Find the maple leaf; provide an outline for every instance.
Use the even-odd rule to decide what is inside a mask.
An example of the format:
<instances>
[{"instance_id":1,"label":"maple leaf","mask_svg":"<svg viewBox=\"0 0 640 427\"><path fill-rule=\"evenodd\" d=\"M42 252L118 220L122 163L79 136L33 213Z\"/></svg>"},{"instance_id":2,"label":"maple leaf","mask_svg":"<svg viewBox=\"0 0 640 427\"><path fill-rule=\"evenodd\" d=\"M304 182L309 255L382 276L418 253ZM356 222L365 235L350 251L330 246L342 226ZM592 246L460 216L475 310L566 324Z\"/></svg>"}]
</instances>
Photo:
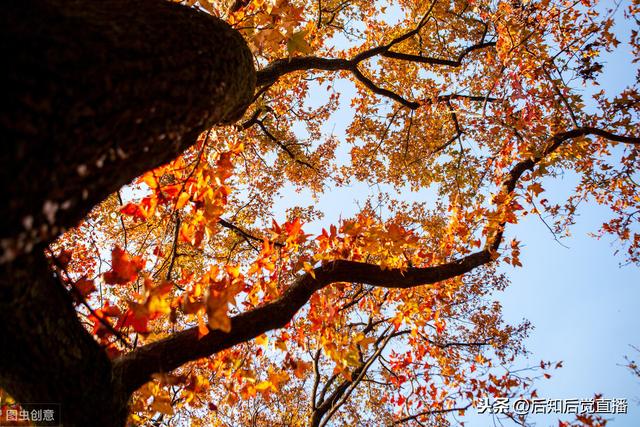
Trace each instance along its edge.
<instances>
[{"instance_id":1,"label":"maple leaf","mask_svg":"<svg viewBox=\"0 0 640 427\"><path fill-rule=\"evenodd\" d=\"M307 54L311 52L311 47L305 39L308 33L307 29L302 31L294 32L291 36L287 41L287 49L289 56L293 56L293 54L298 53Z\"/></svg>"},{"instance_id":2,"label":"maple leaf","mask_svg":"<svg viewBox=\"0 0 640 427\"><path fill-rule=\"evenodd\" d=\"M139 273L144 268L145 262L140 256L132 256L127 253L118 246L116 246L112 251L112 266L111 270L103 274L104 279L106 284L121 285L129 283L137 279Z\"/></svg>"},{"instance_id":3,"label":"maple leaf","mask_svg":"<svg viewBox=\"0 0 640 427\"><path fill-rule=\"evenodd\" d=\"M208 318L208 326L212 329L218 329L228 333L231 329L231 322L228 313L228 305L234 302L236 294L238 290L235 286L230 285L221 290L210 288L208 297L206 303L206 310Z\"/></svg>"},{"instance_id":4,"label":"maple leaf","mask_svg":"<svg viewBox=\"0 0 640 427\"><path fill-rule=\"evenodd\" d=\"M89 319L92 325L92 333L100 338L103 338L112 333L110 329L104 323L110 324L108 318L113 317L120 317L122 314L121 310L118 307L110 305L109 301L106 301L104 305L100 308L95 310L89 317Z\"/></svg>"},{"instance_id":5,"label":"maple leaf","mask_svg":"<svg viewBox=\"0 0 640 427\"><path fill-rule=\"evenodd\" d=\"M85 298L97 290L94 281L90 280L85 277L80 278L74 285L74 286L78 291L83 298Z\"/></svg>"},{"instance_id":6,"label":"maple leaf","mask_svg":"<svg viewBox=\"0 0 640 427\"><path fill-rule=\"evenodd\" d=\"M120 213L139 219L143 220L148 218L149 214L140 204L134 203L128 203L120 209Z\"/></svg>"},{"instance_id":7,"label":"maple leaf","mask_svg":"<svg viewBox=\"0 0 640 427\"><path fill-rule=\"evenodd\" d=\"M69 250L63 250L56 257L57 261L62 268L65 268L71 261L73 254L73 252Z\"/></svg>"},{"instance_id":8,"label":"maple leaf","mask_svg":"<svg viewBox=\"0 0 640 427\"><path fill-rule=\"evenodd\" d=\"M142 306L134 303L130 303L130 307L120 318L116 325L116 329L121 329L125 327L132 327L134 331L144 335L149 334L148 324L150 317L149 312Z\"/></svg>"}]
</instances>

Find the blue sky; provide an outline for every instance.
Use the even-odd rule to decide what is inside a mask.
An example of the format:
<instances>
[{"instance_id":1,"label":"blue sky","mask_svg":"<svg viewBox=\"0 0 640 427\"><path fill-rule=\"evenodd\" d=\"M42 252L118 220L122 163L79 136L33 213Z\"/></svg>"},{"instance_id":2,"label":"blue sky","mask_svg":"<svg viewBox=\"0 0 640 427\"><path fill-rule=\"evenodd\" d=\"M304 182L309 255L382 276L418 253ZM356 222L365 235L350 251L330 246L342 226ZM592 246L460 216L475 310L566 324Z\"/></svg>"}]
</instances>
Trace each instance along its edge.
<instances>
[{"instance_id":1,"label":"blue sky","mask_svg":"<svg viewBox=\"0 0 640 427\"><path fill-rule=\"evenodd\" d=\"M546 398L590 398L595 393L602 393L604 398L628 398L630 412L626 415L616 415L611 424L615 426L637 426L640 419L640 408L636 401L640 396L640 379L633 377L623 366L625 354L634 355L628 344L640 344L640 332L636 329L640 297L637 266L619 267L620 257L613 256L614 248L604 239L598 241L587 234L596 229L607 215L605 209L591 205L583 207L578 223L572 230L572 237L563 241L570 249L559 246L538 218L529 216L509 232L524 242L521 258L524 268L506 269L513 284L497 298L502 304L506 320L512 322L525 318L531 321L535 328L525 343L530 352L529 363L534 364L539 360L564 361L564 367L553 372L551 379L538 381L539 396ZM557 186L569 186L572 182L558 182ZM545 422L539 425L550 425L550 420Z\"/></svg>"},{"instance_id":2,"label":"blue sky","mask_svg":"<svg viewBox=\"0 0 640 427\"><path fill-rule=\"evenodd\" d=\"M564 247L557 243L539 218L530 215L508 230L507 238L516 237L523 242L521 258L523 268L504 268L513 283L506 291L494 296L502 303L505 319L510 323L518 323L524 318L532 322L534 329L525 344L531 355L518 361L519 366L537 365L540 360L563 361L564 367L553 372L552 379L538 381L537 388L541 398L570 398L587 399L600 392L604 398L626 398L629 402L628 415L610 415L611 425L620 427L640 425L640 379L634 377L623 367L625 355L640 358L629 345L640 345L640 332L637 325L640 296L640 283L637 265L618 266L624 261L621 255L615 256L616 247L608 237L598 240L587 234L596 231L607 216L606 209L592 203L580 206L577 223L571 230L572 236L563 240ZM363 184L356 184L350 187L330 190L315 201L305 192L285 191L275 207L276 219L282 221L286 207L316 205L326 213L321 223L305 226L305 232L318 233L321 226L337 222L340 216L349 217L358 210L357 201L361 202L378 191ZM633 58L629 50L623 47L614 54L605 56L606 65L600 87L610 93L618 93L627 85L633 82L635 71L630 65ZM558 197L569 193L577 181L575 176L567 175L548 182L545 187L549 193ZM348 108L342 108L325 127L340 139L352 115ZM623 18L622 7L617 16L616 33L623 42L631 29L631 23ZM490 415L466 416L467 426L476 427L493 425ZM352 83L341 81L335 87L343 95L342 103L348 105L348 99L354 92ZM557 425L558 416L531 418L540 426ZM413 194L408 199L419 199L421 195ZM348 147L338 155L348 155ZM593 88L584 88L586 96ZM311 98L311 103L323 101Z\"/></svg>"},{"instance_id":3,"label":"blue sky","mask_svg":"<svg viewBox=\"0 0 640 427\"><path fill-rule=\"evenodd\" d=\"M595 239L587 234L596 231L608 215L607 209L591 203L580 207L576 225L571 230L572 237L562 240L569 250L556 243L550 233L539 219L531 216L509 230L507 235L515 235L524 242L521 258L524 268L506 270L513 284L498 299L502 304L506 320L514 322L523 317L531 321L535 328L526 342L531 353L530 360L564 360L564 368L557 370L551 379L539 382L539 396L550 398L589 398L595 393L602 393L604 398L627 398L629 402L629 414L612 416L610 424L617 427L638 426L640 422L640 379L631 375L623 366L625 354L638 359L639 355L629 345L640 345L640 332L637 327L640 296L640 276L636 265L619 266L625 259L613 254L618 247L610 238ZM633 83L636 67L631 65L632 53L623 45L615 53L603 56L606 65L600 82L601 88L610 93L618 93L626 86ZM569 175L549 182L547 189L552 193L567 194L577 182L575 176ZM619 9L615 32L622 41L626 41L632 24ZM540 425L551 425L550 418L540 418ZM585 88L585 94L589 93L591 88Z\"/></svg>"}]
</instances>

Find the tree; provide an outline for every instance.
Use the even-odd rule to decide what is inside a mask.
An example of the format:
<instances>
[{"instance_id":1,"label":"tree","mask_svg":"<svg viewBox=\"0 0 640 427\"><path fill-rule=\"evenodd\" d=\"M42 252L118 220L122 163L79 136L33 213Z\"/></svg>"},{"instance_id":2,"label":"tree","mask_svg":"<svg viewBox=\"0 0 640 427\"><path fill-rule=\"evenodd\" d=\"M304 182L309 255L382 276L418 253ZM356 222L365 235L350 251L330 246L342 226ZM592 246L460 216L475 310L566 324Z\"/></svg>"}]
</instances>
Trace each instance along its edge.
<instances>
[{"instance_id":1,"label":"tree","mask_svg":"<svg viewBox=\"0 0 640 427\"><path fill-rule=\"evenodd\" d=\"M519 354L529 325L505 325L489 293L507 284L496 268L500 262L518 266L519 241L505 242L504 227L526 214L549 215L554 233L567 229L581 200L592 198L612 208L613 216L600 232L615 234L626 247L629 261L638 262L639 234L633 232L638 213L638 82L619 94L597 93L588 109L573 80L595 84L602 67L597 56L618 46L609 10L599 16L590 0L579 5L549 2L407 1L386 10L383 4L355 1L200 2L35 0L25 5L2 5L2 54L8 61L3 84L2 134L6 142L2 157L1 318L0 386L19 402L60 402L65 425L163 424L190 417L194 424L395 424L445 421L485 397L526 393L532 380L498 368ZM379 200L369 199L356 216L328 225L314 239L302 229L322 216L313 206L292 208L284 221L272 221L273 198L287 185L319 193L358 181L381 187ZM356 84L352 118L343 141L326 134L322 125L343 103L335 86L340 78ZM582 181L568 200L554 204L543 197L543 179L569 171L579 173ZM433 203L407 201L402 195L435 188ZM636 17L638 2L631 3L627 14ZM637 55L637 33L628 44Z\"/></svg>"}]
</instances>

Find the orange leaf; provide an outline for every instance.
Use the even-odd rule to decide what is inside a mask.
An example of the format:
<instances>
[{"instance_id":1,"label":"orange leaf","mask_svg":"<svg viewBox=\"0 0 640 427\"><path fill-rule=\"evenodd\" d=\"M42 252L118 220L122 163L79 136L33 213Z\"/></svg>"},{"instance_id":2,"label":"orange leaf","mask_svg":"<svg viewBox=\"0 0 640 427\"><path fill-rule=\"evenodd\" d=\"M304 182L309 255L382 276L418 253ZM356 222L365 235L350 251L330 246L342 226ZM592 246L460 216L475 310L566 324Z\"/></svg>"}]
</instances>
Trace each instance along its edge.
<instances>
[{"instance_id":1,"label":"orange leaf","mask_svg":"<svg viewBox=\"0 0 640 427\"><path fill-rule=\"evenodd\" d=\"M96 291L96 288L93 280L89 280L85 278L87 277L83 277L75 283L75 287L81 295L81 296L85 298L93 292Z\"/></svg>"},{"instance_id":2,"label":"orange leaf","mask_svg":"<svg viewBox=\"0 0 640 427\"><path fill-rule=\"evenodd\" d=\"M137 256L132 257L119 247L117 245L112 252L112 269L103 275L106 284L116 284L121 285L126 284L134 280L138 277L139 272L143 269L145 262L141 257Z\"/></svg>"},{"instance_id":3,"label":"orange leaf","mask_svg":"<svg viewBox=\"0 0 640 427\"><path fill-rule=\"evenodd\" d=\"M178 200L176 204L176 209L182 209L186 204L189 201L190 197L188 193L184 192L182 192L178 198Z\"/></svg>"},{"instance_id":4,"label":"orange leaf","mask_svg":"<svg viewBox=\"0 0 640 427\"><path fill-rule=\"evenodd\" d=\"M202 311L199 311L197 315L198 323L198 337L200 338L208 334L209 333L209 329L206 324Z\"/></svg>"}]
</instances>

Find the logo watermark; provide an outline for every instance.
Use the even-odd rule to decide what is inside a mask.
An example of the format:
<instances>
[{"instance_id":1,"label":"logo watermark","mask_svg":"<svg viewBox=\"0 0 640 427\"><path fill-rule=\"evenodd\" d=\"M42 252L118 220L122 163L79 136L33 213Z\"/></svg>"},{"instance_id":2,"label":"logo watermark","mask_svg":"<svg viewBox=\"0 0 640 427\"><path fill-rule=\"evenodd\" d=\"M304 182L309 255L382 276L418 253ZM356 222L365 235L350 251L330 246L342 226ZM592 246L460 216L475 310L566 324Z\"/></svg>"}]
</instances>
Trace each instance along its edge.
<instances>
[{"instance_id":1,"label":"logo watermark","mask_svg":"<svg viewBox=\"0 0 640 427\"><path fill-rule=\"evenodd\" d=\"M505 397L503 398L495 398L492 402L487 398L481 399L475 410L480 414L503 414L512 413L517 415L534 414L626 414L628 409L628 404L627 399L619 398L613 398L609 399L601 398L579 399L575 398L569 399L550 399L540 398L530 399L520 398L512 399Z\"/></svg>"},{"instance_id":2,"label":"logo watermark","mask_svg":"<svg viewBox=\"0 0 640 427\"><path fill-rule=\"evenodd\" d=\"M8 425L17 425L14 423L23 423L26 425L31 425L34 423L43 426L55 427L60 425L60 420L61 410L59 404L50 404L28 403L20 405L16 404L2 405L0 408L0 427Z\"/></svg>"}]
</instances>

